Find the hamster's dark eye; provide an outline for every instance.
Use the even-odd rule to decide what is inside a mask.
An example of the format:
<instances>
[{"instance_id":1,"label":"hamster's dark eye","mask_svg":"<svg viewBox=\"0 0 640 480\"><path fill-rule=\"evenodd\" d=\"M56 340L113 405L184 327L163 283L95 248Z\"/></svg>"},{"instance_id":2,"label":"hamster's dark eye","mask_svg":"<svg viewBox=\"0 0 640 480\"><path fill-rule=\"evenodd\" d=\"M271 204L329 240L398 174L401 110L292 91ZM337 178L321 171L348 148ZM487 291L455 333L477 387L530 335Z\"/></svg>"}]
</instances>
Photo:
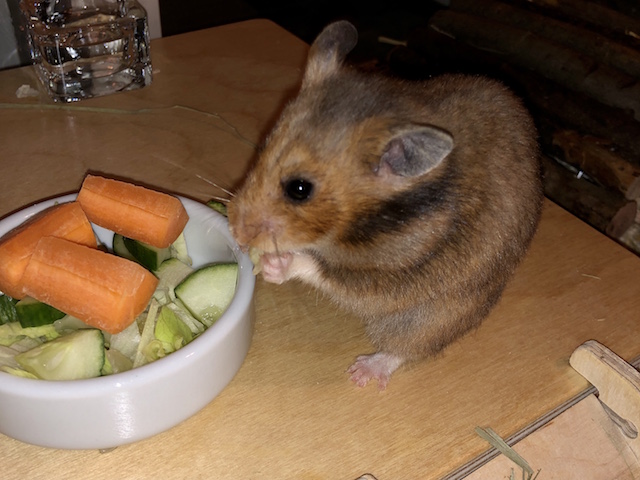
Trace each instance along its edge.
<instances>
[{"instance_id":1,"label":"hamster's dark eye","mask_svg":"<svg viewBox=\"0 0 640 480\"><path fill-rule=\"evenodd\" d=\"M285 196L291 200L297 203L301 203L307 201L311 196L313 192L314 188L313 184L307 180L301 179L294 179L286 181L283 185L284 191Z\"/></svg>"}]
</instances>

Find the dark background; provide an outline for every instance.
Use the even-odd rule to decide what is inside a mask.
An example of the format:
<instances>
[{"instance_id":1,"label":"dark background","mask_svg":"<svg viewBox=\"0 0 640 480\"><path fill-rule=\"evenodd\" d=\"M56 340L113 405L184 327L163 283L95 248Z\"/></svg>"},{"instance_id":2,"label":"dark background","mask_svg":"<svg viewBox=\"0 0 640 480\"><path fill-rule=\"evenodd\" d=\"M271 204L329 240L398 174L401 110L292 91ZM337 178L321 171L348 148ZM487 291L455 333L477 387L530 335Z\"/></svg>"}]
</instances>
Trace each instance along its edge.
<instances>
[{"instance_id":1,"label":"dark background","mask_svg":"<svg viewBox=\"0 0 640 480\"><path fill-rule=\"evenodd\" d=\"M179 2L174 0L160 0L161 23L163 36L168 36L195 30L256 18L268 18L309 44L325 26L336 19L348 19L358 28L360 40L351 58L358 62L373 59L385 60L385 56L392 50L391 46L377 40L381 36L401 41L406 41L408 33L421 26L425 26L429 18L437 9L442 8L441 3L434 0L408 1L369 0L317 1L271 0L238 0L226 1L188 0Z\"/></svg>"}]
</instances>

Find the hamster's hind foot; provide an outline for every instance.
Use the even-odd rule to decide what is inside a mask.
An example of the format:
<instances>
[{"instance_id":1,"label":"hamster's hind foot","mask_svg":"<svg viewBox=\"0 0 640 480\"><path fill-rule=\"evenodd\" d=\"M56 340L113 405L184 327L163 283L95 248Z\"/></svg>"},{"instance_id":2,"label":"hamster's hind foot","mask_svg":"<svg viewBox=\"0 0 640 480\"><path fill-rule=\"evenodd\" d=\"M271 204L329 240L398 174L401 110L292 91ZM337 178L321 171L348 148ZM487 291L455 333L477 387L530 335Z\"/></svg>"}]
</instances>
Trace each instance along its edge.
<instances>
[{"instance_id":1,"label":"hamster's hind foot","mask_svg":"<svg viewBox=\"0 0 640 480\"><path fill-rule=\"evenodd\" d=\"M351 375L350 378L358 387L363 387L367 385L369 381L374 379L377 381L379 390L384 390L388 383L393 372L399 368L406 361L401 357L388 353L382 352L378 352L374 354L358 356L355 362L351 365L347 371Z\"/></svg>"}]
</instances>

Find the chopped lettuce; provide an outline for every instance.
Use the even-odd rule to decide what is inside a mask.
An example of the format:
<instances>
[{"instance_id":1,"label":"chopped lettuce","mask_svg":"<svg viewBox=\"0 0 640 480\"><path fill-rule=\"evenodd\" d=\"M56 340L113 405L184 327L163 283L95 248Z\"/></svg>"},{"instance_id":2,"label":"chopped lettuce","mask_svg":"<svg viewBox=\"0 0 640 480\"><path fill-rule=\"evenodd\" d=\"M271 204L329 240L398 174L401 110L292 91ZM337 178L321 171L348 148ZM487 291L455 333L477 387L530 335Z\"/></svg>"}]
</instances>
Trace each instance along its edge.
<instances>
[{"instance_id":1,"label":"chopped lettuce","mask_svg":"<svg viewBox=\"0 0 640 480\"><path fill-rule=\"evenodd\" d=\"M147 355L145 355L145 349L147 346L154 338L155 325L158 311L160 307L159 303L153 297L150 303L148 312L144 320L144 324L142 328L141 336L133 362L133 367L135 368L143 365L151 361Z\"/></svg>"},{"instance_id":2,"label":"chopped lettuce","mask_svg":"<svg viewBox=\"0 0 640 480\"><path fill-rule=\"evenodd\" d=\"M35 327L22 327L19 322L11 322L0 326L0 345L9 346L25 338L40 339L44 341L52 340L60 336L59 334L52 324Z\"/></svg>"},{"instance_id":3,"label":"chopped lettuce","mask_svg":"<svg viewBox=\"0 0 640 480\"><path fill-rule=\"evenodd\" d=\"M193 335L188 326L170 309L165 306L160 309L160 314L155 327L155 338L162 342L165 352L170 353L177 350L192 341Z\"/></svg>"},{"instance_id":4,"label":"chopped lettuce","mask_svg":"<svg viewBox=\"0 0 640 480\"><path fill-rule=\"evenodd\" d=\"M128 327L119 333L110 336L109 341L109 349L115 349L133 362L139 344L141 339L140 329L137 320Z\"/></svg>"}]
</instances>

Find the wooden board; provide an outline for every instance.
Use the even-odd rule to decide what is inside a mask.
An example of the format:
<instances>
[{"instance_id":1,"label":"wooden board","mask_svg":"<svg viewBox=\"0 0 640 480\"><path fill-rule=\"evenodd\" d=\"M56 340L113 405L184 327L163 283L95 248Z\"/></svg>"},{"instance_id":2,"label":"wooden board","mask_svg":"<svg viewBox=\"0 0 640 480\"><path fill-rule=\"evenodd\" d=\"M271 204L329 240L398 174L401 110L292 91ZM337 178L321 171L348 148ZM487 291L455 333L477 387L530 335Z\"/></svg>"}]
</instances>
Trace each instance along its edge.
<instances>
[{"instance_id":1,"label":"wooden board","mask_svg":"<svg viewBox=\"0 0 640 480\"><path fill-rule=\"evenodd\" d=\"M267 478L354 479L369 471L380 480L407 478L438 479L486 450L487 444L474 433L475 426L490 426L506 438L585 389L588 383L568 366L569 355L582 342L595 337L627 359L640 353L638 312L640 308L639 259L549 201L545 204L542 223L530 251L494 312L481 327L435 359L398 371L383 394L373 386L357 390L344 372L356 355L372 350L357 319L340 311L310 288L294 283L278 286L257 282L255 335L249 355L233 382L206 408L177 427L152 438L102 454L96 451L59 451L30 446L0 435L2 479L56 479L81 478L87 480L114 478L218 479ZM208 180L231 187L241 179L258 143L299 80L307 45L268 21L254 21L160 39L151 43L155 77L152 87L54 109L36 99L16 100L15 91L21 84L34 82L30 68L0 72L0 131L2 135L0 217L42 198L76 190L88 169L139 181L203 201L221 193Z\"/></svg>"},{"instance_id":2,"label":"wooden board","mask_svg":"<svg viewBox=\"0 0 640 480\"><path fill-rule=\"evenodd\" d=\"M594 395L590 395L540 429L516 444L514 448L528 463L537 474L539 480L553 480L582 479L597 480L633 480L634 477L620 453L611 441L607 429L611 427L611 421L598 400ZM477 480L509 478L513 471L516 478L522 478L522 470L504 455L500 456L467 476L459 477L468 480Z\"/></svg>"}]
</instances>

